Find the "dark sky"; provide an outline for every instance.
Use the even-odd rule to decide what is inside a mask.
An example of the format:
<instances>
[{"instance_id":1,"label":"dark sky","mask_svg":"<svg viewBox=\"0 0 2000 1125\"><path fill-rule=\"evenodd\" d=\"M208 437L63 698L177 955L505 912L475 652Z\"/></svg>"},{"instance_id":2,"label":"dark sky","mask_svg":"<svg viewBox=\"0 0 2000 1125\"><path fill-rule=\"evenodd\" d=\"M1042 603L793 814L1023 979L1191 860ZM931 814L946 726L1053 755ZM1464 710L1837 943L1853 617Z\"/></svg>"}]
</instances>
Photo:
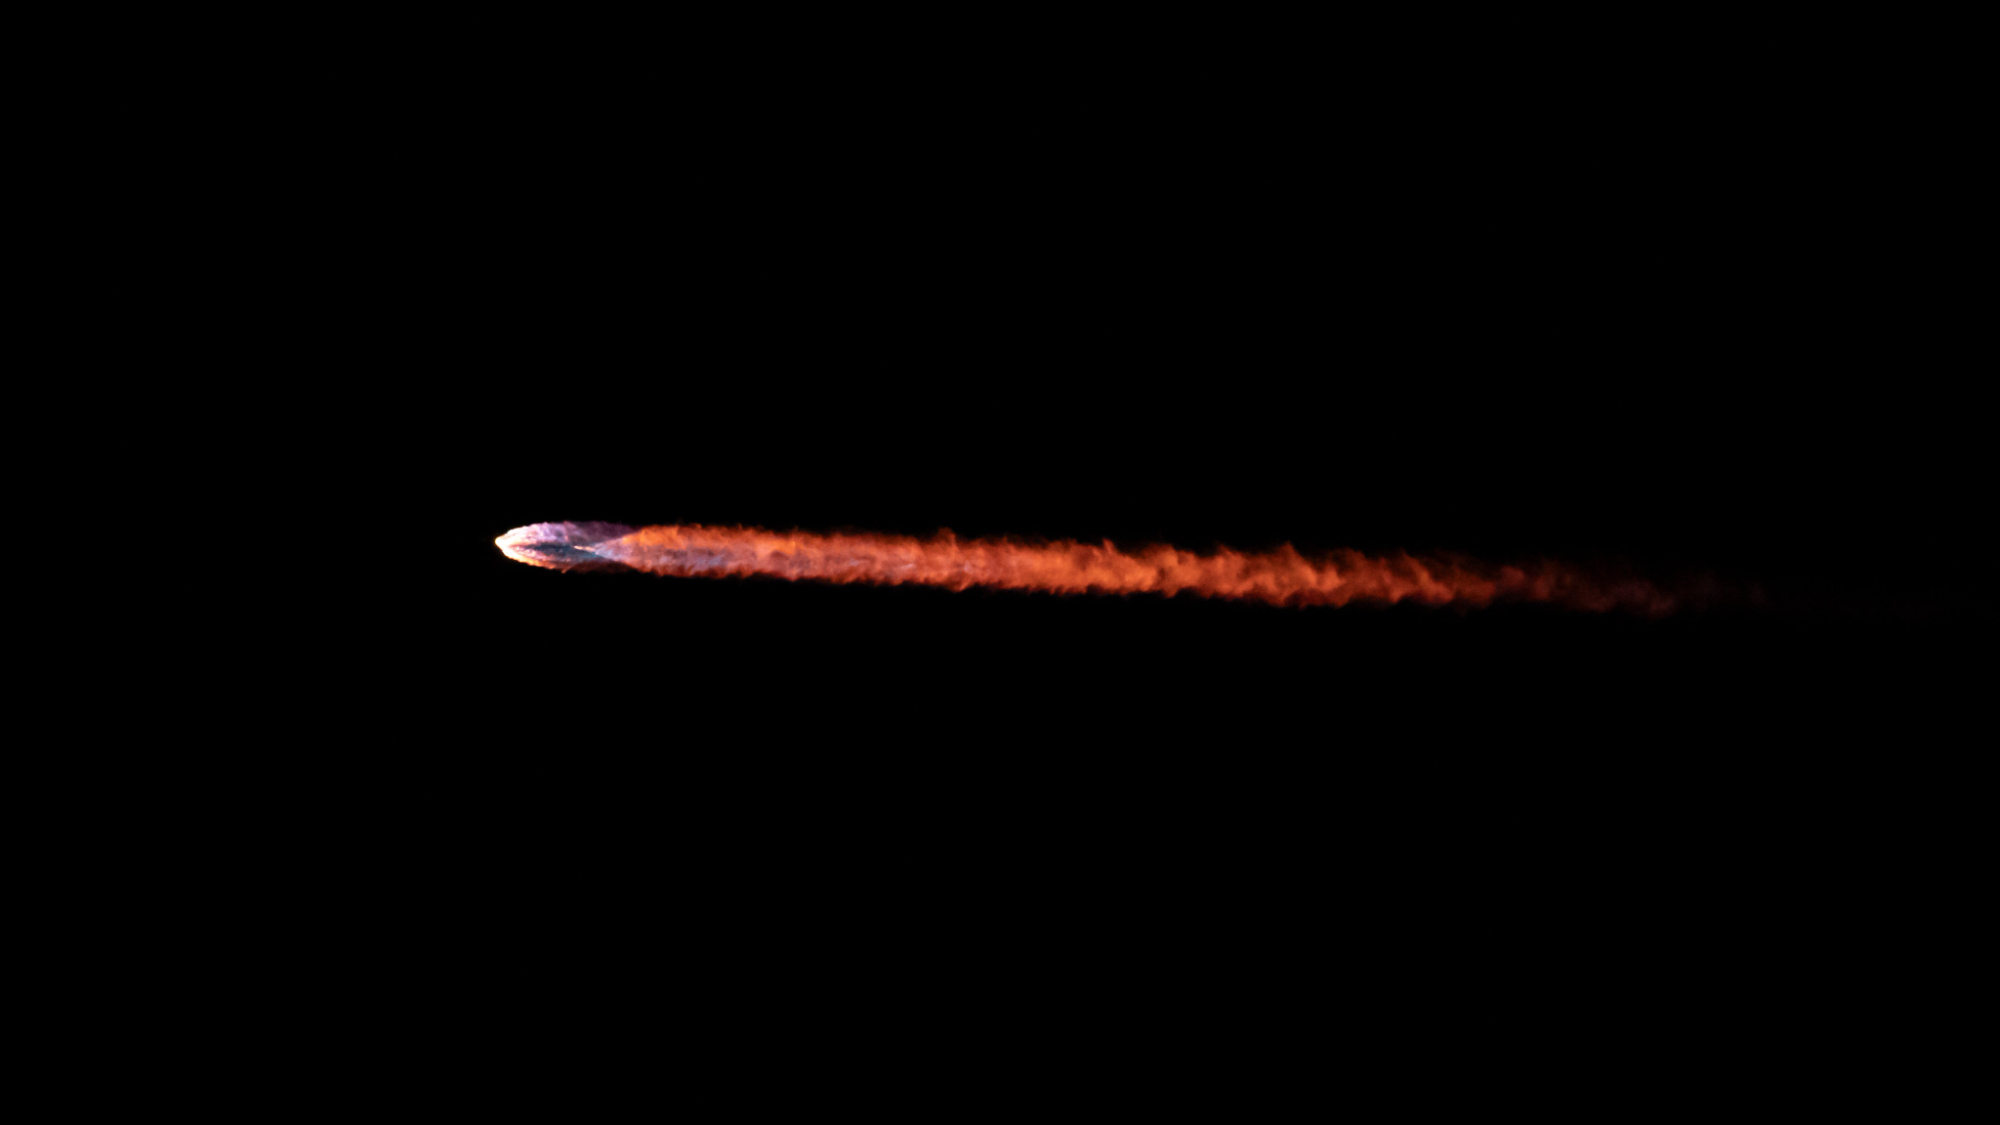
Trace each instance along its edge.
<instances>
[{"instance_id":1,"label":"dark sky","mask_svg":"<svg viewBox=\"0 0 2000 1125\"><path fill-rule=\"evenodd\" d=\"M1814 712L1818 685L1888 651L1938 651L1991 602L1977 569L1976 420L1964 407L1950 330L1968 298L1929 257L1947 240L1957 152L1947 130L1833 97L1806 112L1750 64L1694 82L1665 70L1524 77L1502 66L1449 86L1405 87L1287 71L1289 86L1152 94L994 79L948 99L907 84L826 98L635 76L627 95L590 83L495 94L445 146L412 145L403 217L418 249L383 299L410 327L412 357L449 371L411 417L437 461L434 510L458 538L436 581L507 707L670 727L690 722L835 732L899 730L898 752L924 756L937 730L979 738L1018 722L1032 742L1293 748L1303 756L1359 732L1378 761L1437 722L1462 746L1493 746L1559 729L1602 747L1661 734L1707 743L1722 736L1719 715ZM1282 613L1206 604L848 590L537 573L502 561L490 539L522 523L563 519L1063 537L1210 546L1452 550L1500 560L1545 555L1680 580L1705 574L1766 589L1775 609L1648 623L1550 614ZM519 629L531 654L577 653L557 670L506 645Z\"/></svg>"},{"instance_id":2,"label":"dark sky","mask_svg":"<svg viewBox=\"0 0 2000 1125\"><path fill-rule=\"evenodd\" d=\"M665 879L705 905L777 895L820 922L912 907L974 924L947 889L1014 887L1113 923L1136 898L1305 936L1357 923L1287 906L1339 892L1434 936L1501 918L1593 918L1640 930L1657 911L1781 927L1910 878L1951 844L1963 757L1942 732L1974 687L1959 648L1989 633L1982 418L1970 411L1961 343L1972 294L1950 270L1964 214L1963 146L1922 88L1897 108L1822 76L1777 71L1754 49L1695 74L1668 58L1553 67L1466 45L1452 57L1301 59L1226 67L1162 55L1143 78L1092 55L1065 67L873 79L835 66L770 83L723 64L696 71L608 60L457 83L435 116L412 115L393 178L358 187L346 253L382 252L368 323L392 325L387 356L426 375L391 414L424 465L421 504L443 541L412 577L419 606L398 654L428 668L404 782L419 812L448 808L498 901L517 895L631 935L692 923L608 905ZM1647 621L1543 611L1285 610L1197 601L838 588L539 571L503 560L490 540L514 525L555 520L722 523L1262 547L1446 550L1762 583L1772 606Z\"/></svg>"}]
</instances>

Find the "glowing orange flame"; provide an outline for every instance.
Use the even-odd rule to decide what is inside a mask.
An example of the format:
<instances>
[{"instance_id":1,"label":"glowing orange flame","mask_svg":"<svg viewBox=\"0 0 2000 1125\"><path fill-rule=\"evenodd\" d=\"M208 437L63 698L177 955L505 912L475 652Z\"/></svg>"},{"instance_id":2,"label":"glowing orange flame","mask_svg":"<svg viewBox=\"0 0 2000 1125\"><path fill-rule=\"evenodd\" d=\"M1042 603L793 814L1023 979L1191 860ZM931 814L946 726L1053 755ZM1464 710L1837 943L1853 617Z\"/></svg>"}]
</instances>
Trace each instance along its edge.
<instances>
[{"instance_id":1,"label":"glowing orange flame","mask_svg":"<svg viewBox=\"0 0 2000 1125\"><path fill-rule=\"evenodd\" d=\"M1291 605L1344 605L1354 601L1483 607L1501 601L1550 603L1590 611L1625 609L1656 615L1671 611L1674 598L1643 579L1599 580L1564 565L1495 566L1464 559L1393 555L1373 557L1345 550L1310 559L1288 545L1270 552L1201 555L1164 545L1128 550L1067 540L1042 543L957 538L947 531L925 538L863 533L845 534L779 533L763 529L672 525L632 529L617 524L534 524L502 535L495 542L511 559L557 569L622 566L669 576L768 576L842 583L917 584L959 590L974 586L1059 593L1182 593Z\"/></svg>"}]
</instances>

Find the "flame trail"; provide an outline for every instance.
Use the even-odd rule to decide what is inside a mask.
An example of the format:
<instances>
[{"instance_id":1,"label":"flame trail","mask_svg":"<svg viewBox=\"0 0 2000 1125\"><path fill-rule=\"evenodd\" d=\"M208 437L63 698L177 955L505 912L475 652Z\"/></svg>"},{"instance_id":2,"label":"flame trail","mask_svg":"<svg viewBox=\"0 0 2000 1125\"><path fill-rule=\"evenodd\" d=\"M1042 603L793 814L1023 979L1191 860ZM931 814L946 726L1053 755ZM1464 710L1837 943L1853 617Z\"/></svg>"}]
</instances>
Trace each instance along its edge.
<instances>
[{"instance_id":1,"label":"flame trail","mask_svg":"<svg viewBox=\"0 0 2000 1125\"><path fill-rule=\"evenodd\" d=\"M780 533L754 527L658 526L635 529L613 523L539 523L509 531L494 541L508 557L531 565L562 570L622 567L673 576L769 576L841 583L916 584L961 590L974 586L1059 593L1181 593L1291 605L1345 605L1352 601L1482 607L1498 602L1537 602L1590 611L1625 609L1655 616L1672 611L1676 599L1649 582L1636 579L1601 580L1555 562L1524 567L1488 565L1465 559L1392 555L1373 557L1346 550L1310 559L1288 545L1269 552L1201 555L1163 545L1127 550L1066 540L1038 544L986 539L960 540L947 531L928 538L863 533L842 534Z\"/></svg>"}]
</instances>

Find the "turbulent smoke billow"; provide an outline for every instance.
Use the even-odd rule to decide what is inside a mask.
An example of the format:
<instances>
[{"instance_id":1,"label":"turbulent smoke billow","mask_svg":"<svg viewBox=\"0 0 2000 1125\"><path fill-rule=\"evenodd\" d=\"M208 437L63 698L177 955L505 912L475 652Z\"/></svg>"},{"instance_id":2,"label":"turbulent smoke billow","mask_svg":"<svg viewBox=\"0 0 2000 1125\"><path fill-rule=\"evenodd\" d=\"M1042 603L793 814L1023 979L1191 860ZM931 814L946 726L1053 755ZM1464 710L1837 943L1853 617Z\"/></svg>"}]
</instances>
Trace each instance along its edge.
<instances>
[{"instance_id":1,"label":"turbulent smoke billow","mask_svg":"<svg viewBox=\"0 0 2000 1125\"><path fill-rule=\"evenodd\" d=\"M1565 564L1491 565L1457 557L1374 556L1343 550L1309 558L1288 545L1272 551L1199 554L1164 545L1123 549L1074 541L1018 542L1002 539L960 539L945 531L925 538L867 533L783 533L752 527L669 525L633 529L619 524L563 522L528 525L502 534L495 543L508 557L530 565L561 570L623 568L677 577L762 576L836 583L913 584L959 590L976 587L1074 594L1182 593L1287 606L1342 606L1353 602L1479 608L1499 603L1540 603L1589 612L1622 611L1658 617L1681 607L1686 600L1643 578L1598 576Z\"/></svg>"}]
</instances>

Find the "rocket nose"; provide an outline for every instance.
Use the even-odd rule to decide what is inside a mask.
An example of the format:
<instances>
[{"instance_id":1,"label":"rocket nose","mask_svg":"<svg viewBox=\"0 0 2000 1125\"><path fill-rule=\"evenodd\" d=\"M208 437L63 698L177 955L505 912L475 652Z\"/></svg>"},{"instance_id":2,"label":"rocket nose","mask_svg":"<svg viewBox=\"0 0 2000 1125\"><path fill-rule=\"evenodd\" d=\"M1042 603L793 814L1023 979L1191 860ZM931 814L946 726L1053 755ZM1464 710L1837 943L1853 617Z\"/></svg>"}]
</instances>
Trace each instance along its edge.
<instances>
[{"instance_id":1,"label":"rocket nose","mask_svg":"<svg viewBox=\"0 0 2000 1125\"><path fill-rule=\"evenodd\" d=\"M619 565L593 554L591 546L630 532L620 525L562 523L558 524L536 524L514 529L496 538L495 546L510 559L538 567L565 570L587 567L607 567Z\"/></svg>"}]
</instances>

